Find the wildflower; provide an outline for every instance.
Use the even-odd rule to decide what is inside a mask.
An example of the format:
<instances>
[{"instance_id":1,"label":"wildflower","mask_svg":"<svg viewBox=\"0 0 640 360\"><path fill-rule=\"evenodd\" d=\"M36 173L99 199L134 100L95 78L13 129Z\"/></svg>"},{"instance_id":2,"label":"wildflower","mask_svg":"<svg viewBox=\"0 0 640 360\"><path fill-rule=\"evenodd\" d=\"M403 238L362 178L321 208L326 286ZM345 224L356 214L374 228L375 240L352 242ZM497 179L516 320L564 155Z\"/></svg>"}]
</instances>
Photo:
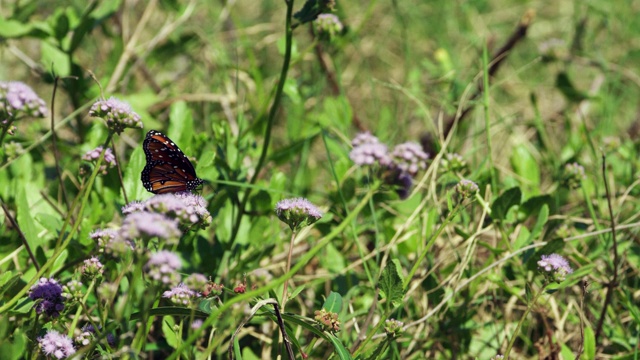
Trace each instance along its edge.
<instances>
[{"instance_id":1,"label":"wildflower","mask_svg":"<svg viewBox=\"0 0 640 360\"><path fill-rule=\"evenodd\" d=\"M67 284L63 286L63 294L62 294L65 298L70 299L80 300L85 295L82 291L82 284L80 281L76 280L72 280L67 283Z\"/></svg>"},{"instance_id":2,"label":"wildflower","mask_svg":"<svg viewBox=\"0 0 640 360\"><path fill-rule=\"evenodd\" d=\"M357 165L361 166L379 164L384 165L389 163L388 151L387 146L380 142L378 138L372 135L368 132L358 133L352 141L353 148L349 155L350 159Z\"/></svg>"},{"instance_id":3,"label":"wildflower","mask_svg":"<svg viewBox=\"0 0 640 360\"><path fill-rule=\"evenodd\" d=\"M107 245L109 243L117 237L118 237L118 232L114 229L100 229L94 231L89 234L90 238L98 242L98 247L102 253Z\"/></svg>"},{"instance_id":4,"label":"wildflower","mask_svg":"<svg viewBox=\"0 0 640 360\"><path fill-rule=\"evenodd\" d=\"M233 290L235 293L240 294L245 293L246 291L246 283L242 282L243 283L238 283L238 284Z\"/></svg>"},{"instance_id":5,"label":"wildflower","mask_svg":"<svg viewBox=\"0 0 640 360\"><path fill-rule=\"evenodd\" d=\"M414 178L420 170L426 169L427 163L426 163L429 157L421 148L420 144L412 142L408 142L397 145L391 153L390 155L393 166L409 174Z\"/></svg>"},{"instance_id":6,"label":"wildflower","mask_svg":"<svg viewBox=\"0 0 640 360\"><path fill-rule=\"evenodd\" d=\"M54 317L58 317L64 308L64 302L65 298L62 296L63 290L62 286L54 279L41 278L37 283L33 285L29 291L29 298L34 301L41 300L35 305L36 313L40 314L44 312L47 316Z\"/></svg>"},{"instance_id":7,"label":"wildflower","mask_svg":"<svg viewBox=\"0 0 640 360\"><path fill-rule=\"evenodd\" d=\"M57 359L63 359L73 355L76 351L74 347L71 339L55 330L49 330L46 335L38 339L39 345L42 351L45 355L54 357Z\"/></svg>"},{"instance_id":8,"label":"wildflower","mask_svg":"<svg viewBox=\"0 0 640 360\"><path fill-rule=\"evenodd\" d=\"M568 262L565 258L558 254L554 253L548 255L542 255L540 261L538 261L539 270L544 273L547 280L552 281L559 283L565 280L566 276L572 273L573 271Z\"/></svg>"},{"instance_id":9,"label":"wildflower","mask_svg":"<svg viewBox=\"0 0 640 360\"><path fill-rule=\"evenodd\" d=\"M88 324L82 327L81 332L74 340L79 345L85 346L89 344L94 338L96 331L93 325ZM113 334L109 333L106 337L107 343L109 346L114 347L116 340ZM100 331L103 328L99 327Z\"/></svg>"},{"instance_id":10,"label":"wildflower","mask_svg":"<svg viewBox=\"0 0 640 360\"><path fill-rule=\"evenodd\" d=\"M18 157L24 153L25 151L21 143L11 141L3 145L4 149L4 153L8 161L9 160L14 159ZM2 126L0 121L0 127Z\"/></svg>"},{"instance_id":11,"label":"wildflower","mask_svg":"<svg viewBox=\"0 0 640 360\"><path fill-rule=\"evenodd\" d=\"M187 192L182 193L172 193L156 195L144 202L144 207L151 212L156 212L164 215L172 219L176 219L183 226L189 226L197 225L203 229L210 225L212 218L207 209L207 201L201 196Z\"/></svg>"},{"instance_id":12,"label":"wildflower","mask_svg":"<svg viewBox=\"0 0 640 360\"><path fill-rule=\"evenodd\" d=\"M129 104L113 97L112 97L107 100L99 100L94 103L89 111L89 115L91 116L103 118L107 123L109 129L119 134L126 128L142 128L143 126L140 116L134 112Z\"/></svg>"},{"instance_id":13,"label":"wildflower","mask_svg":"<svg viewBox=\"0 0 640 360\"><path fill-rule=\"evenodd\" d=\"M120 232L123 238L133 241L140 238L146 240L153 238L166 240L168 244L176 243L182 232L179 230L177 221L168 218L161 214L145 212L136 212L126 216L123 222Z\"/></svg>"},{"instance_id":14,"label":"wildflower","mask_svg":"<svg viewBox=\"0 0 640 360\"><path fill-rule=\"evenodd\" d=\"M47 116L47 109L45 101L40 98L29 86L22 82L16 81L5 82L0 80L0 114L4 113L9 117L15 119L22 115L42 118Z\"/></svg>"},{"instance_id":15,"label":"wildflower","mask_svg":"<svg viewBox=\"0 0 640 360\"><path fill-rule=\"evenodd\" d=\"M440 164L444 172L452 172L457 173L466 170L467 166L466 162L462 156L456 153L446 153L441 160Z\"/></svg>"},{"instance_id":16,"label":"wildflower","mask_svg":"<svg viewBox=\"0 0 640 360\"><path fill-rule=\"evenodd\" d=\"M461 198L461 199L465 199L473 197L479 190L479 188L477 184L471 180L463 179L457 184L455 188L457 193Z\"/></svg>"},{"instance_id":17,"label":"wildflower","mask_svg":"<svg viewBox=\"0 0 640 360\"><path fill-rule=\"evenodd\" d=\"M497 354L497 355L491 358L491 360L502 360L504 359L504 355Z\"/></svg>"},{"instance_id":18,"label":"wildflower","mask_svg":"<svg viewBox=\"0 0 640 360\"><path fill-rule=\"evenodd\" d=\"M205 276L205 275L198 273L194 273L190 275L184 280L184 283L189 289L200 292L200 291L204 290L208 282L208 280Z\"/></svg>"},{"instance_id":19,"label":"wildflower","mask_svg":"<svg viewBox=\"0 0 640 360\"><path fill-rule=\"evenodd\" d=\"M103 265L97 257L91 257L90 259L86 259L81 269L81 273L85 276L92 278L98 277L102 275L103 271Z\"/></svg>"},{"instance_id":20,"label":"wildflower","mask_svg":"<svg viewBox=\"0 0 640 360\"><path fill-rule=\"evenodd\" d=\"M258 268L250 273L249 275L252 283L269 283L273 278L273 276L267 269L263 268Z\"/></svg>"},{"instance_id":21,"label":"wildflower","mask_svg":"<svg viewBox=\"0 0 640 360\"><path fill-rule=\"evenodd\" d=\"M567 186L574 189L580 187L582 181L586 178L585 171L584 167L576 162L565 165L564 170L564 181Z\"/></svg>"},{"instance_id":22,"label":"wildflower","mask_svg":"<svg viewBox=\"0 0 640 360\"><path fill-rule=\"evenodd\" d=\"M104 175L107 173L107 169L116 166L116 159L113 153L111 148L106 148L104 156L104 162L101 164L99 172ZM83 160L94 163L99 159L101 154L103 150L103 146L98 146L98 147L84 154L82 157Z\"/></svg>"},{"instance_id":23,"label":"wildflower","mask_svg":"<svg viewBox=\"0 0 640 360\"><path fill-rule=\"evenodd\" d=\"M163 250L152 254L150 258L145 266L145 270L151 279L169 285L178 283L180 280L180 275L178 271L182 266L182 262L178 256L172 252Z\"/></svg>"},{"instance_id":24,"label":"wildflower","mask_svg":"<svg viewBox=\"0 0 640 360\"><path fill-rule=\"evenodd\" d=\"M104 249L104 253L113 257L114 258L118 258L125 255L128 252L135 249L134 242L131 240L126 239L121 236L119 236L109 242Z\"/></svg>"},{"instance_id":25,"label":"wildflower","mask_svg":"<svg viewBox=\"0 0 640 360\"><path fill-rule=\"evenodd\" d=\"M605 152L609 153L617 151L622 145L619 137L613 136L609 136L602 139L603 147L605 151Z\"/></svg>"},{"instance_id":26,"label":"wildflower","mask_svg":"<svg viewBox=\"0 0 640 360\"><path fill-rule=\"evenodd\" d=\"M315 320L321 323L325 327L333 331L340 331L340 323L338 319L338 313L329 312L323 308L324 309L314 311L315 316Z\"/></svg>"},{"instance_id":27,"label":"wildflower","mask_svg":"<svg viewBox=\"0 0 640 360\"><path fill-rule=\"evenodd\" d=\"M315 27L318 33L322 36L326 37L330 39L334 37L338 34L342 33L344 27L337 16L333 14L319 14L314 22Z\"/></svg>"},{"instance_id":28,"label":"wildflower","mask_svg":"<svg viewBox=\"0 0 640 360\"><path fill-rule=\"evenodd\" d=\"M204 291L202 291L202 294L206 297L210 297L219 296L222 294L224 286L223 284L218 284L211 282L210 282L205 285Z\"/></svg>"},{"instance_id":29,"label":"wildflower","mask_svg":"<svg viewBox=\"0 0 640 360\"><path fill-rule=\"evenodd\" d=\"M192 330L196 330L203 326L203 321L200 319L195 319L191 324L191 326L190 326Z\"/></svg>"},{"instance_id":30,"label":"wildflower","mask_svg":"<svg viewBox=\"0 0 640 360\"><path fill-rule=\"evenodd\" d=\"M195 298L200 297L200 294L188 288L184 283L180 283L178 286L174 287L170 290L164 292L162 296L166 298L169 298L171 302L177 305L181 305L188 306L193 304L192 301Z\"/></svg>"},{"instance_id":31,"label":"wildflower","mask_svg":"<svg viewBox=\"0 0 640 360\"><path fill-rule=\"evenodd\" d=\"M408 196L413 184L413 177L409 174L396 168L387 168L383 173L382 177L383 177L385 183L394 187L396 192L401 199L406 199Z\"/></svg>"},{"instance_id":32,"label":"wildflower","mask_svg":"<svg viewBox=\"0 0 640 360\"><path fill-rule=\"evenodd\" d=\"M385 331L389 337L396 337L400 335L403 331L403 329L404 323L400 321L394 319L390 319L385 321L385 325L384 327Z\"/></svg>"},{"instance_id":33,"label":"wildflower","mask_svg":"<svg viewBox=\"0 0 640 360\"><path fill-rule=\"evenodd\" d=\"M323 216L323 213L314 205L305 198L292 198L283 200L277 203L275 209L276 214L280 220L289 225L292 230L298 229L313 224Z\"/></svg>"},{"instance_id":34,"label":"wildflower","mask_svg":"<svg viewBox=\"0 0 640 360\"><path fill-rule=\"evenodd\" d=\"M145 208L145 203L140 201L132 201L121 208L123 214L126 215L136 212L138 212L145 211L146 207Z\"/></svg>"}]
</instances>

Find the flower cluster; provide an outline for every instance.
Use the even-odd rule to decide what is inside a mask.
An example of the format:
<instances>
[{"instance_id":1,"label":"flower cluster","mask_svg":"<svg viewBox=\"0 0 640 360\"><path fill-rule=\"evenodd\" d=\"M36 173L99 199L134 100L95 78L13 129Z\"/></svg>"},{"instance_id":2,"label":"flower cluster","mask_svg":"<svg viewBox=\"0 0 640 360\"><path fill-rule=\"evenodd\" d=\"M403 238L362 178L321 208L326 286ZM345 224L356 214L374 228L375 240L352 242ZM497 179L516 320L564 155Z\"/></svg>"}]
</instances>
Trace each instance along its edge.
<instances>
[{"instance_id":1,"label":"flower cluster","mask_svg":"<svg viewBox=\"0 0 640 360\"><path fill-rule=\"evenodd\" d=\"M38 301L35 307L37 314L45 313L48 317L58 317L65 306L64 305L63 288L54 278L41 278L38 282L31 287L29 291L29 297L31 300Z\"/></svg>"},{"instance_id":2,"label":"flower cluster","mask_svg":"<svg viewBox=\"0 0 640 360\"><path fill-rule=\"evenodd\" d=\"M318 208L305 198L292 198L290 199L285 199L277 203L275 209L276 214L280 220L287 224L292 230L296 230L314 223L321 218L322 218L323 214Z\"/></svg>"},{"instance_id":3,"label":"flower cluster","mask_svg":"<svg viewBox=\"0 0 640 360\"><path fill-rule=\"evenodd\" d=\"M159 213L143 212L136 212L126 216L124 220L119 233L125 239L132 241L136 239L142 239L146 241L155 238L164 240L169 244L175 244L182 234L178 226L177 221Z\"/></svg>"},{"instance_id":4,"label":"flower cluster","mask_svg":"<svg viewBox=\"0 0 640 360\"><path fill-rule=\"evenodd\" d=\"M101 276L103 272L103 265L96 256L85 260L81 269L81 273L89 278L93 278Z\"/></svg>"},{"instance_id":5,"label":"flower cluster","mask_svg":"<svg viewBox=\"0 0 640 360\"><path fill-rule=\"evenodd\" d=\"M460 173L466 170L468 166L466 162L462 156L456 153L446 153L440 161L440 165L443 172L447 172Z\"/></svg>"},{"instance_id":6,"label":"flower cluster","mask_svg":"<svg viewBox=\"0 0 640 360\"><path fill-rule=\"evenodd\" d=\"M549 255L542 255L540 260L537 263L540 271L545 275L547 281L553 282L560 283L565 280L566 276L572 273L573 271L568 262L565 258L558 254L553 253Z\"/></svg>"},{"instance_id":7,"label":"flower cluster","mask_svg":"<svg viewBox=\"0 0 640 360\"><path fill-rule=\"evenodd\" d=\"M75 348L71 339L55 330L49 330L46 335L38 339L39 346L44 354L49 357L54 357L57 359L63 359L68 357L72 355L76 352Z\"/></svg>"},{"instance_id":8,"label":"flower cluster","mask_svg":"<svg viewBox=\"0 0 640 360\"><path fill-rule=\"evenodd\" d=\"M128 214L145 211L163 214L169 218L177 220L182 228L188 228L196 226L202 229L207 227L211 224L212 218L207 209L207 201L201 196L187 192L181 193L170 193L157 195L143 202L139 202L135 201L124 206L122 210L124 214Z\"/></svg>"},{"instance_id":9,"label":"flower cluster","mask_svg":"<svg viewBox=\"0 0 640 360\"><path fill-rule=\"evenodd\" d=\"M116 166L116 159L111 148L106 148L104 156L103 163L101 164L99 172L104 175L107 173L107 169ZM100 157L103 150L103 146L98 146L98 147L84 154L81 159L95 164Z\"/></svg>"},{"instance_id":10,"label":"flower cluster","mask_svg":"<svg viewBox=\"0 0 640 360\"><path fill-rule=\"evenodd\" d=\"M357 165L362 166L378 166L381 170L381 176L385 183L396 187L396 191L402 199L407 197L413 184L413 178L422 170L426 169L429 156L418 143L408 142L398 145L390 152L385 144L381 143L378 138L367 132L357 135L352 141L353 148L349 155L350 159Z\"/></svg>"},{"instance_id":11,"label":"flower cluster","mask_svg":"<svg viewBox=\"0 0 640 360\"><path fill-rule=\"evenodd\" d=\"M458 195L461 199L471 198L479 191L479 187L476 183L472 181L467 179L463 179L457 184L455 188Z\"/></svg>"},{"instance_id":12,"label":"flower cluster","mask_svg":"<svg viewBox=\"0 0 640 360\"><path fill-rule=\"evenodd\" d=\"M107 100L97 100L92 106L89 112L90 116L103 118L106 122L109 129L119 134L126 128L142 128L143 126L140 116L134 112L130 105L118 99L112 97Z\"/></svg>"},{"instance_id":13,"label":"flower cluster","mask_svg":"<svg viewBox=\"0 0 640 360\"><path fill-rule=\"evenodd\" d=\"M80 329L80 334L75 337L74 341L78 344L84 346L88 345L95 337L96 332L94 326L90 324L86 324L88 325L83 326L81 330ZM110 333L106 335L107 344L112 347L114 347L116 343L116 340L114 335Z\"/></svg>"},{"instance_id":14,"label":"flower cluster","mask_svg":"<svg viewBox=\"0 0 640 360\"><path fill-rule=\"evenodd\" d=\"M68 299L80 300L84 295L82 291L82 284L80 281L76 280L72 280L67 283L67 284L63 286L63 296Z\"/></svg>"},{"instance_id":15,"label":"flower cluster","mask_svg":"<svg viewBox=\"0 0 640 360\"><path fill-rule=\"evenodd\" d=\"M182 261L177 255L169 251L163 250L152 254L144 267L147 274L152 280L168 285L176 285L180 280L180 275L178 271L182 266Z\"/></svg>"},{"instance_id":16,"label":"flower cluster","mask_svg":"<svg viewBox=\"0 0 640 360\"><path fill-rule=\"evenodd\" d=\"M225 285L221 284L217 284L212 282L210 282L205 285L204 291L202 291L202 294L206 297L213 297L222 295L223 290Z\"/></svg>"},{"instance_id":17,"label":"flower cluster","mask_svg":"<svg viewBox=\"0 0 640 360\"><path fill-rule=\"evenodd\" d=\"M16 128L13 124L13 122L23 116L40 117L45 117L47 113L46 103L27 85L18 81L0 81L0 127L3 135L7 133L14 136Z\"/></svg>"},{"instance_id":18,"label":"flower cluster","mask_svg":"<svg viewBox=\"0 0 640 360\"><path fill-rule=\"evenodd\" d=\"M8 161L9 160L14 159L21 155L25 152L24 148L21 143L13 141L10 141L4 144L3 145L4 153ZM2 127L1 123L3 122L0 122L0 127Z\"/></svg>"},{"instance_id":19,"label":"flower cluster","mask_svg":"<svg viewBox=\"0 0 640 360\"><path fill-rule=\"evenodd\" d=\"M324 14L319 14L314 22L315 28L318 33L321 37L328 38L329 40L342 33L344 29L344 27L340 20L337 16L333 14L326 13Z\"/></svg>"},{"instance_id":20,"label":"flower cluster","mask_svg":"<svg viewBox=\"0 0 640 360\"><path fill-rule=\"evenodd\" d=\"M195 291L200 292L204 290L208 282L208 280L205 275L198 273L194 273L190 275L184 280L184 284L190 289Z\"/></svg>"},{"instance_id":21,"label":"flower cluster","mask_svg":"<svg viewBox=\"0 0 640 360\"><path fill-rule=\"evenodd\" d=\"M330 312L324 309L314 311L315 316L315 320L319 322L326 328L332 331L340 331L340 322L338 319L338 313Z\"/></svg>"},{"instance_id":22,"label":"flower cluster","mask_svg":"<svg viewBox=\"0 0 640 360\"><path fill-rule=\"evenodd\" d=\"M202 296L197 292L192 290L183 283L178 284L180 285L174 287L170 290L164 292L162 296L169 299L173 304L180 305L189 306L193 305L193 299Z\"/></svg>"},{"instance_id":23,"label":"flower cluster","mask_svg":"<svg viewBox=\"0 0 640 360\"><path fill-rule=\"evenodd\" d=\"M580 187L583 180L586 179L585 171L584 167L576 162L565 165L564 170L564 183L570 188L575 189Z\"/></svg>"},{"instance_id":24,"label":"flower cluster","mask_svg":"<svg viewBox=\"0 0 640 360\"><path fill-rule=\"evenodd\" d=\"M394 338L399 336L403 331L403 329L404 323L400 321L394 319L390 319L385 321L385 324L384 328L386 333L388 337L390 337Z\"/></svg>"}]
</instances>

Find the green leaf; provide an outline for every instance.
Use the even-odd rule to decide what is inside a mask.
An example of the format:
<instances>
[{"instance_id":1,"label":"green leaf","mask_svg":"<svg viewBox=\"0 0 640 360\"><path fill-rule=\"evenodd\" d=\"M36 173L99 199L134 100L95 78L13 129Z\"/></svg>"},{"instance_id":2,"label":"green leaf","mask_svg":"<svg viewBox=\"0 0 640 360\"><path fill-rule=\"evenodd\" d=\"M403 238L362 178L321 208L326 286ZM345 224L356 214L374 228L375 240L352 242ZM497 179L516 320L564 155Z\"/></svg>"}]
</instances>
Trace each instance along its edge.
<instances>
[{"instance_id":1,"label":"green leaf","mask_svg":"<svg viewBox=\"0 0 640 360\"><path fill-rule=\"evenodd\" d=\"M19 273L13 273L13 271L8 270L1 275L0 276L0 297L9 289L15 284L19 281L21 274Z\"/></svg>"},{"instance_id":2,"label":"green leaf","mask_svg":"<svg viewBox=\"0 0 640 360\"><path fill-rule=\"evenodd\" d=\"M167 136L168 135L180 146L183 151L188 150L192 150L190 144L192 144L193 134L193 118L191 110L187 106L186 102L182 101L179 101L172 104L170 108L170 122Z\"/></svg>"},{"instance_id":3,"label":"green leaf","mask_svg":"<svg viewBox=\"0 0 640 360\"><path fill-rule=\"evenodd\" d=\"M123 176L124 190L125 188L129 199L142 200L151 196L144 188L140 179L140 175L145 165L146 159L141 146L137 146L134 150L129 158L129 162L124 172Z\"/></svg>"},{"instance_id":4,"label":"green leaf","mask_svg":"<svg viewBox=\"0 0 640 360\"><path fill-rule=\"evenodd\" d=\"M178 335L174 329L175 322L172 317L167 316L162 319L162 330L168 345L175 349L178 347Z\"/></svg>"},{"instance_id":5,"label":"green leaf","mask_svg":"<svg viewBox=\"0 0 640 360\"><path fill-rule=\"evenodd\" d=\"M54 36L59 42L66 36L68 32L70 27L69 23L69 19L63 9L59 8L57 12L54 16L53 24Z\"/></svg>"},{"instance_id":6,"label":"green leaf","mask_svg":"<svg viewBox=\"0 0 640 360\"><path fill-rule=\"evenodd\" d=\"M330 312L336 313L340 313L340 312L342 308L342 298L340 294L332 291L327 298L324 303L322 307L324 309Z\"/></svg>"},{"instance_id":7,"label":"green leaf","mask_svg":"<svg viewBox=\"0 0 640 360\"><path fill-rule=\"evenodd\" d=\"M593 329L585 323L584 334L584 348L583 355L582 359L587 360L595 360L596 351L595 336Z\"/></svg>"},{"instance_id":8,"label":"green leaf","mask_svg":"<svg viewBox=\"0 0 640 360\"><path fill-rule=\"evenodd\" d=\"M18 38L30 35L36 37L44 38L52 32L48 24L36 22L27 23L27 24L14 20L8 20L0 17L0 38Z\"/></svg>"},{"instance_id":9,"label":"green leaf","mask_svg":"<svg viewBox=\"0 0 640 360\"><path fill-rule=\"evenodd\" d=\"M300 10L294 14L294 18L298 20L302 24L315 20L319 14L331 12L332 8L330 7L331 1L325 0L307 0L303 6L301 10Z\"/></svg>"},{"instance_id":10,"label":"green leaf","mask_svg":"<svg viewBox=\"0 0 640 360\"><path fill-rule=\"evenodd\" d=\"M33 249L42 245L42 241L38 237L36 224L31 214L31 210L26 196L25 187L18 187L16 197L17 211L16 220L30 247Z\"/></svg>"},{"instance_id":11,"label":"green leaf","mask_svg":"<svg viewBox=\"0 0 640 360\"><path fill-rule=\"evenodd\" d=\"M85 9L79 22L77 26L73 30L73 34L68 49L69 53L73 53L80 45L86 34L99 24L91 13L97 7L98 3L109 3L113 5L113 3L119 3L119 1L108 1L106 2L91 2L89 8Z\"/></svg>"},{"instance_id":12,"label":"green leaf","mask_svg":"<svg viewBox=\"0 0 640 360\"><path fill-rule=\"evenodd\" d=\"M389 261L383 271L379 280L378 287L382 296L387 300L387 307L396 306L401 304L404 295L403 282L401 277L399 274L399 264L395 261Z\"/></svg>"},{"instance_id":13,"label":"green leaf","mask_svg":"<svg viewBox=\"0 0 640 360\"><path fill-rule=\"evenodd\" d=\"M540 172L537 160L533 156L524 144L520 144L513 149L510 160L512 166L516 174L527 180L527 185L538 186L540 182Z\"/></svg>"},{"instance_id":14,"label":"green leaf","mask_svg":"<svg viewBox=\"0 0 640 360\"><path fill-rule=\"evenodd\" d=\"M328 333L327 336L330 341L333 345L340 359L345 360L349 360L353 359L350 353L349 352L342 343L340 339L333 335Z\"/></svg>"},{"instance_id":15,"label":"green leaf","mask_svg":"<svg viewBox=\"0 0 640 360\"><path fill-rule=\"evenodd\" d=\"M41 63L45 69L54 71L56 75L62 77L69 76L71 72L71 65L69 61L67 54L57 47L51 44L46 41L41 41Z\"/></svg>"},{"instance_id":16,"label":"green leaf","mask_svg":"<svg viewBox=\"0 0 640 360\"><path fill-rule=\"evenodd\" d=\"M491 217L496 221L501 221L505 219L510 208L517 205L520 205L522 196L521 190L517 187L513 187L502 194L494 201L491 207Z\"/></svg>"},{"instance_id":17,"label":"green leaf","mask_svg":"<svg viewBox=\"0 0 640 360\"><path fill-rule=\"evenodd\" d=\"M549 208L545 203L540 210L536 223L532 229L530 234L527 240L523 245L528 245L532 243L535 239L539 237L542 232L542 230L547 222L549 213ZM519 248L514 248L517 249Z\"/></svg>"}]
</instances>

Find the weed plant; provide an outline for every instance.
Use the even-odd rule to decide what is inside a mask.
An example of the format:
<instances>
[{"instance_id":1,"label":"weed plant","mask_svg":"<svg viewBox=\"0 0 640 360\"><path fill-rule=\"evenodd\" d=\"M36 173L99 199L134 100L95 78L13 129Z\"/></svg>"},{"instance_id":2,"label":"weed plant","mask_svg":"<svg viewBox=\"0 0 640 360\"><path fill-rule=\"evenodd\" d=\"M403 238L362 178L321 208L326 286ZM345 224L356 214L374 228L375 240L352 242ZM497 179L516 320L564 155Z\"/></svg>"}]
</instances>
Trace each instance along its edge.
<instances>
[{"instance_id":1,"label":"weed plant","mask_svg":"<svg viewBox=\"0 0 640 360\"><path fill-rule=\"evenodd\" d=\"M640 54L637 50L640 29L638 1L529 3L511 0L450 1L155 1L27 1L0 1L0 347L0 359L210 359L640 359L640 263L638 183Z\"/></svg>"}]
</instances>

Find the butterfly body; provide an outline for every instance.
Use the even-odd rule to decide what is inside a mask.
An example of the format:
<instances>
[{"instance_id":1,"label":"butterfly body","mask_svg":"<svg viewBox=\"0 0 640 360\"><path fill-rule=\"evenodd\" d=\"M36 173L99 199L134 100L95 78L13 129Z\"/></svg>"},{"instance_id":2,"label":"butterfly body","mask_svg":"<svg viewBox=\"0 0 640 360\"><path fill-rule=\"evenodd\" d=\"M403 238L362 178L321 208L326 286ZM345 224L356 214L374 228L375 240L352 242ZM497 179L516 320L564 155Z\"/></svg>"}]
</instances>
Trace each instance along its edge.
<instances>
[{"instance_id":1,"label":"butterfly body","mask_svg":"<svg viewBox=\"0 0 640 360\"><path fill-rule=\"evenodd\" d=\"M149 130L143 143L143 148L146 158L146 165L141 174L142 183L146 190L155 194L172 193L190 191L194 190L204 182L202 179L197 178L195 169L187 157L173 141L161 132L153 130Z\"/></svg>"}]
</instances>

